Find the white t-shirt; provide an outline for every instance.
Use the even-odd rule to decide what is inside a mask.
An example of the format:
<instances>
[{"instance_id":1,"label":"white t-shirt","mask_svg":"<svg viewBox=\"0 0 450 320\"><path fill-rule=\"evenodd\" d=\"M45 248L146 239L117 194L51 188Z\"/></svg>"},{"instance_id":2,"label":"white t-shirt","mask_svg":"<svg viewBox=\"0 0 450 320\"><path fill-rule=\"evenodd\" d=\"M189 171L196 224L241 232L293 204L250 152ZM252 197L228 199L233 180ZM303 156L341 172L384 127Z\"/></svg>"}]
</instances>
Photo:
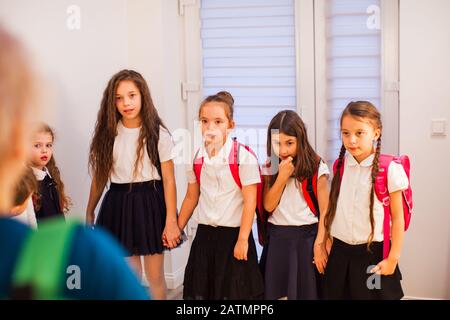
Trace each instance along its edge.
<instances>
[{"instance_id":1,"label":"white t-shirt","mask_svg":"<svg viewBox=\"0 0 450 320\"><path fill-rule=\"evenodd\" d=\"M318 218L313 213L309 207L304 197L301 185L295 177L290 177L287 182L279 203L277 207L267 221L275 225L290 226L295 226L310 225L318 222ZM321 160L318 171L318 179L323 175L329 176L330 172L326 164Z\"/></svg>"},{"instance_id":2,"label":"white t-shirt","mask_svg":"<svg viewBox=\"0 0 450 320\"><path fill-rule=\"evenodd\" d=\"M136 151L138 144L139 134L141 128L126 128L120 120L117 125L117 135L114 142L113 153L113 168L110 179L112 183L128 183L141 182L153 180L162 180L156 168L150 160L145 144L143 149L144 153L143 160L139 166L135 178L134 176L134 172L136 156ZM161 163L167 161L171 160L175 157L172 153L174 145L171 135L167 130L160 126L158 146L158 150Z\"/></svg>"},{"instance_id":3,"label":"white t-shirt","mask_svg":"<svg viewBox=\"0 0 450 320\"><path fill-rule=\"evenodd\" d=\"M239 227L241 223L241 219L244 205L242 191L236 183L231 173L229 162L229 156L232 146L233 141L229 138L216 156L210 158L207 153L204 147L200 149L198 157L204 157L204 161L200 178L200 196L198 204L194 213L194 218L200 224L215 226L235 227ZM239 148L239 176L243 187L261 182L259 170L259 165L256 157L243 147ZM187 177L189 183L196 183L196 177L193 168L193 164L187 165Z\"/></svg>"},{"instance_id":4,"label":"white t-shirt","mask_svg":"<svg viewBox=\"0 0 450 320\"><path fill-rule=\"evenodd\" d=\"M22 213L18 215L11 217L11 218L24 224L29 226L34 229L37 229L37 224L33 203L31 197L30 197L27 202L27 206L26 210Z\"/></svg>"},{"instance_id":5,"label":"white t-shirt","mask_svg":"<svg viewBox=\"0 0 450 320\"><path fill-rule=\"evenodd\" d=\"M371 155L360 163L355 160L353 156L346 154L344 173L342 179L340 192L337 204L336 214L331 227L331 235L346 243L354 245L367 243L371 231L370 216L370 209L371 175L372 166L374 155ZM388 169L388 189L389 193L407 189L409 182L406 174L401 164L391 162ZM383 241L383 230L384 210L382 205L374 192L374 203L373 214L375 223L374 226L374 236L373 240L378 242Z\"/></svg>"}]
</instances>

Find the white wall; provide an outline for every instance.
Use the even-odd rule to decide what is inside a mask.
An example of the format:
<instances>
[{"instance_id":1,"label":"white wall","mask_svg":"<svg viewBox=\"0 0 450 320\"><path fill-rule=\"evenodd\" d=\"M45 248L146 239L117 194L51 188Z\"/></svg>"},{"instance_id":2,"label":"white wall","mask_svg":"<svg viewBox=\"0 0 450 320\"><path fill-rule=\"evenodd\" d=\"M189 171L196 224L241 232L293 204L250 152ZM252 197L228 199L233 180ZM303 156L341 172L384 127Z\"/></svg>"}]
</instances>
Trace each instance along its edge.
<instances>
[{"instance_id":1,"label":"white wall","mask_svg":"<svg viewBox=\"0 0 450 320\"><path fill-rule=\"evenodd\" d=\"M404 277L403 284L406 296L450 299L450 194L448 185L450 180L450 141L448 136L439 138L430 136L431 118L450 118L450 18L450 0L401 0L400 5L400 152L411 156L412 164L412 181L414 200L414 209L410 229L407 233L401 264Z\"/></svg>"},{"instance_id":2,"label":"white wall","mask_svg":"<svg viewBox=\"0 0 450 320\"><path fill-rule=\"evenodd\" d=\"M81 9L81 29L70 31L65 24L69 16L66 9L74 2L66 0L46 0L34 1L24 0L0 1L0 20L4 26L20 37L29 48L35 61L46 81L46 88L54 98L48 103L53 105L45 119L56 130L55 157L68 193L74 205L70 213L83 216L89 193L90 179L88 175L87 166L89 145L101 99L102 93L110 76L128 65L126 0L79 0L75 2Z\"/></svg>"}]
</instances>

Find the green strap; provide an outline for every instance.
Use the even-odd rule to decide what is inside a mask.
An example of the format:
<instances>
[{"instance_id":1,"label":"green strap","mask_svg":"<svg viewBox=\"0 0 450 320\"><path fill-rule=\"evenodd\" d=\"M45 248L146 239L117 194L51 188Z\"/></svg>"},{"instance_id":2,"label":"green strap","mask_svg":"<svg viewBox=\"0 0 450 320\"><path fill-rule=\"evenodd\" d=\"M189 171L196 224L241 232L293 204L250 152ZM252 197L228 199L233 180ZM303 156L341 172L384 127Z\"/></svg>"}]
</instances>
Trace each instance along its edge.
<instances>
[{"instance_id":1,"label":"green strap","mask_svg":"<svg viewBox=\"0 0 450 320\"><path fill-rule=\"evenodd\" d=\"M46 222L40 226L38 231L32 231L26 239L18 259L13 278L13 287L18 288L27 286L31 286L33 293L33 298L41 300L56 300L62 298L62 290L65 286L64 279L66 272L65 268L69 257L69 253L75 228L81 224L76 220L53 219Z\"/></svg>"}]
</instances>

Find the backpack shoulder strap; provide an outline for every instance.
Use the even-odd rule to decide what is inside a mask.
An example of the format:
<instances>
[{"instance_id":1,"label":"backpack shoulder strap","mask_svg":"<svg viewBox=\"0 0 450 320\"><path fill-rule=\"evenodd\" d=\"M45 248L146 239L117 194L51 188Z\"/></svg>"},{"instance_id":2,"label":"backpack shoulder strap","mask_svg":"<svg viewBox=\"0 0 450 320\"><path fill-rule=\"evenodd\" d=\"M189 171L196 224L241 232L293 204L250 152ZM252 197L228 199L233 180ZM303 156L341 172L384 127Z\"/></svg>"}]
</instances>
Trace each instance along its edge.
<instances>
[{"instance_id":1,"label":"backpack shoulder strap","mask_svg":"<svg viewBox=\"0 0 450 320\"><path fill-rule=\"evenodd\" d=\"M374 187L376 195L380 202L382 202L384 206L389 206L389 200L388 183L387 179L388 175L388 169L390 164L395 158L395 156L384 154L380 154L378 164L379 168Z\"/></svg>"},{"instance_id":2,"label":"backpack shoulder strap","mask_svg":"<svg viewBox=\"0 0 450 320\"><path fill-rule=\"evenodd\" d=\"M231 152L230 150L229 159L229 165L231 173L236 183L241 190L242 188L242 184L239 175L239 156L240 148L241 144L234 138L233 137Z\"/></svg>"},{"instance_id":3,"label":"backpack shoulder strap","mask_svg":"<svg viewBox=\"0 0 450 320\"><path fill-rule=\"evenodd\" d=\"M375 182L374 190L378 200L382 203L384 212L383 227L383 259L387 258L389 253L390 247L390 224L391 220L390 199L388 188L388 170L390 163L397 157L390 155L384 154L380 154L378 163L379 169Z\"/></svg>"},{"instance_id":4,"label":"backpack shoulder strap","mask_svg":"<svg viewBox=\"0 0 450 320\"><path fill-rule=\"evenodd\" d=\"M204 161L204 157L198 157L200 151L200 147L195 154L193 161L193 168L196 178L198 184L200 185L201 170L202 170L203 165Z\"/></svg>"},{"instance_id":5,"label":"backpack shoulder strap","mask_svg":"<svg viewBox=\"0 0 450 320\"><path fill-rule=\"evenodd\" d=\"M343 172L344 174L345 161L345 157L343 157L341 166L340 171L341 180L342 180ZM335 175L337 171L338 161L339 163L339 159L340 158L336 159L333 165L333 174Z\"/></svg>"},{"instance_id":6,"label":"backpack shoulder strap","mask_svg":"<svg viewBox=\"0 0 450 320\"><path fill-rule=\"evenodd\" d=\"M313 176L309 178L302 181L302 187L303 195L309 207L315 216L319 216L320 214L320 210L318 202L318 196L317 198L318 193L317 186L319 166L320 166L321 159L319 157L318 162L319 164L317 169Z\"/></svg>"},{"instance_id":7,"label":"backpack shoulder strap","mask_svg":"<svg viewBox=\"0 0 450 320\"><path fill-rule=\"evenodd\" d=\"M22 288L31 288L32 297L36 299L57 299L61 298L61 291L63 287L65 271L64 267L68 261L72 239L75 229L82 224L75 220L68 219L65 221L62 219L53 219L40 226L38 231L31 232L27 238L19 255L12 281L14 290L19 290Z\"/></svg>"},{"instance_id":8,"label":"backpack shoulder strap","mask_svg":"<svg viewBox=\"0 0 450 320\"><path fill-rule=\"evenodd\" d=\"M231 150L229 156L229 164L232 175L236 183L239 187L240 188L242 188L242 184L239 175L239 169L240 161L239 157L240 149L241 145L243 147L251 154L257 159L257 157L255 153L249 146L239 143L236 138L233 138L233 142ZM260 174L261 176L261 168L259 168Z\"/></svg>"}]
</instances>

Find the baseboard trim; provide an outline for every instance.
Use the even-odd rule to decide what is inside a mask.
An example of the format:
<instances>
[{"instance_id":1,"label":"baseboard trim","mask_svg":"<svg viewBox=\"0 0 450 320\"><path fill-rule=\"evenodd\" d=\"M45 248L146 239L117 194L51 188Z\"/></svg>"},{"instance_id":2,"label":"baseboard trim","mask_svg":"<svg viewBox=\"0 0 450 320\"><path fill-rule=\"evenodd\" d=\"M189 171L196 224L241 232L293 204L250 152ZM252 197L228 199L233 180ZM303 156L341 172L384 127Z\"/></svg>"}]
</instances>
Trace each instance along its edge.
<instances>
[{"instance_id":1,"label":"baseboard trim","mask_svg":"<svg viewBox=\"0 0 450 320\"><path fill-rule=\"evenodd\" d=\"M174 272L170 273L165 273L166 284L168 289L175 289L182 285L183 283L184 278L184 274L185 268L183 267L184 268L180 268Z\"/></svg>"}]
</instances>

